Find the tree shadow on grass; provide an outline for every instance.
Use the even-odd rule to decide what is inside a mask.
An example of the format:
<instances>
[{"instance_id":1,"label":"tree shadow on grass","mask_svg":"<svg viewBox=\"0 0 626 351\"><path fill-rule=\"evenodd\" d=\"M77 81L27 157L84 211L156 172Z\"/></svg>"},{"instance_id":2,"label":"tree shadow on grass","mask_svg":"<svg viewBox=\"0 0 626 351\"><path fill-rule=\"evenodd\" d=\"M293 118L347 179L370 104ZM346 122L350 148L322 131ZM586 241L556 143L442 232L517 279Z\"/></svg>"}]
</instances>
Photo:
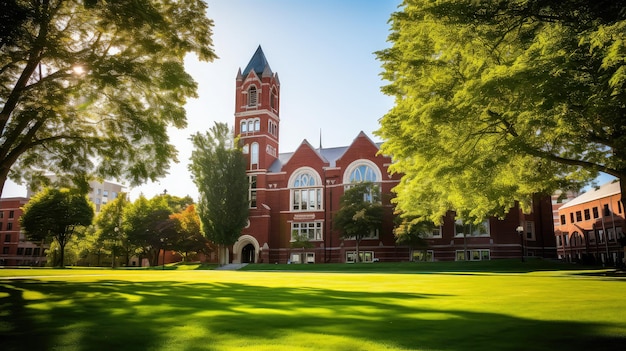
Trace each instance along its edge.
<instances>
[{"instance_id":1,"label":"tree shadow on grass","mask_svg":"<svg viewBox=\"0 0 626 351\"><path fill-rule=\"evenodd\" d=\"M623 335L609 338L601 333L607 325L576 322L552 322L524 319L503 314L470 312L460 307L443 309L419 308L415 300L447 299L451 296L414 293L344 291L327 289L270 287L227 282L191 282L169 281L139 282L108 280L85 283L56 281L15 280L0 282L0 337L2 349L6 351L19 350L214 350L237 349L237 345L265 345L266 349L274 345L303 347L300 343L311 343L311 349L351 350L385 348L403 350L429 349L434 350L517 350L521 349L544 350L588 350L621 349L626 341Z\"/></svg>"}]
</instances>

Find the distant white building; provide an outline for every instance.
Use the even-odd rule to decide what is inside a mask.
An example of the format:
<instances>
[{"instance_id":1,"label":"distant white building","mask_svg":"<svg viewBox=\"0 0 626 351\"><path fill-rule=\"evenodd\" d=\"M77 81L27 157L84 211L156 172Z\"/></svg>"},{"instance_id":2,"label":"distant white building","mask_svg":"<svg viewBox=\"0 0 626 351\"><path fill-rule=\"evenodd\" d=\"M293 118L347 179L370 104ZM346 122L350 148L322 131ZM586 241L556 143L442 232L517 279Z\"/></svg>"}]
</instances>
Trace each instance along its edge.
<instances>
[{"instance_id":1,"label":"distant white building","mask_svg":"<svg viewBox=\"0 0 626 351\"><path fill-rule=\"evenodd\" d=\"M116 182L106 181L101 182L97 181L92 181L89 183L91 190L88 195L89 196L89 200L95 204L95 209L96 213L100 212L101 207L111 201L118 197L119 194L126 191L125 186ZM53 184L57 179L57 175L49 175L48 177ZM27 198L31 198L36 192L34 192L29 189L27 192Z\"/></svg>"}]
</instances>

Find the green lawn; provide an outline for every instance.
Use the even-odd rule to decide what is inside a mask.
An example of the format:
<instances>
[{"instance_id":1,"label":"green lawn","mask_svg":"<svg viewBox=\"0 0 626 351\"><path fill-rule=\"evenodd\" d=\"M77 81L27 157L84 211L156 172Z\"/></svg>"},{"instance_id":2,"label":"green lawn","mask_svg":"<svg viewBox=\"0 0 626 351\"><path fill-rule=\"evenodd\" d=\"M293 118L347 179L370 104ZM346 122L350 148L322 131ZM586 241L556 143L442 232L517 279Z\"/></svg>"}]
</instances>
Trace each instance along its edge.
<instances>
[{"instance_id":1,"label":"green lawn","mask_svg":"<svg viewBox=\"0 0 626 351\"><path fill-rule=\"evenodd\" d=\"M488 263L434 264L284 265L250 265L243 271L223 271L183 269L149 270L63 269L0 269L0 350L335 350L617 350L626 348L626 278L606 274L603 270L573 270L574 266L557 266L540 262L493 262Z\"/></svg>"}]
</instances>

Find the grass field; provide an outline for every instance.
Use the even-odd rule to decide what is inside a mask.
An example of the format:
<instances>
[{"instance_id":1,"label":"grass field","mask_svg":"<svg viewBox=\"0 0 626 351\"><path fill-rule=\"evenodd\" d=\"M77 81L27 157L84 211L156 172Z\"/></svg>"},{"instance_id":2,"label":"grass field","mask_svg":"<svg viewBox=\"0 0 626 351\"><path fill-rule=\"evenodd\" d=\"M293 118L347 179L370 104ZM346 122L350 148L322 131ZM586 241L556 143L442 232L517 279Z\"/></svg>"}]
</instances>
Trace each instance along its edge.
<instances>
[{"instance_id":1,"label":"grass field","mask_svg":"<svg viewBox=\"0 0 626 351\"><path fill-rule=\"evenodd\" d=\"M612 275L603 270L576 270L574 266L556 266L552 263L492 261L487 263L315 265L250 265L243 271L193 270L194 266L170 267L166 270L48 269L0 269L0 350L618 350L626 348L626 278Z\"/></svg>"}]
</instances>

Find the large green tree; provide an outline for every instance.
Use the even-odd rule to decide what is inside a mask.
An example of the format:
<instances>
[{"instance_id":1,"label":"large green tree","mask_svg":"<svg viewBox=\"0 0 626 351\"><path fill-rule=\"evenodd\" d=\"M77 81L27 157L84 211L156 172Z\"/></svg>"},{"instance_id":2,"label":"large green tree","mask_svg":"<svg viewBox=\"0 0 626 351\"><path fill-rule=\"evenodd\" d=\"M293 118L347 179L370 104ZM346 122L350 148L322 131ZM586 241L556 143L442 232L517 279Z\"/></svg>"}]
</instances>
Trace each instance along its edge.
<instances>
[{"instance_id":1,"label":"large green tree","mask_svg":"<svg viewBox=\"0 0 626 351\"><path fill-rule=\"evenodd\" d=\"M219 264L228 264L228 254L227 247L235 243L247 222L249 206L249 189L248 178L246 174L246 160L240 148L236 147L237 141L233 139L233 131L224 123L217 123L205 134L199 133L192 136L192 141L194 146L189 167L192 173L194 182L198 188L200 197L198 205L198 211L201 221L203 231L207 238L218 245Z\"/></svg>"},{"instance_id":2,"label":"large green tree","mask_svg":"<svg viewBox=\"0 0 626 351\"><path fill-rule=\"evenodd\" d=\"M167 173L170 160L176 160L177 151L169 142L167 131L168 126L182 128L186 126L185 103L187 98L196 97L197 83L184 71L183 61L186 55L191 53L206 61L215 58L211 38L212 21L206 17L206 3L200 0L143 0L121 1L77 0L11 0L0 6L0 177L0 194L8 176L18 182L32 182L44 172L53 172L62 175L83 174L127 180L132 184L139 184L148 179L153 180Z\"/></svg>"},{"instance_id":3,"label":"large green tree","mask_svg":"<svg viewBox=\"0 0 626 351\"><path fill-rule=\"evenodd\" d=\"M142 195L124 210L124 214L122 228L132 252L137 254L141 257L147 257L153 267L158 265L159 253L169 247L170 241L172 236L171 229L173 225L169 218L172 213L171 209L168 205L167 199L163 196L156 196L151 199L147 199Z\"/></svg>"},{"instance_id":4,"label":"large green tree","mask_svg":"<svg viewBox=\"0 0 626 351\"><path fill-rule=\"evenodd\" d=\"M21 226L30 240L37 241L55 239L60 249L60 266L63 267L65 263L64 257L65 253L65 247L74 235L80 228L84 228L91 225L94 215L94 209L92 205L84 194L68 189L59 189L47 188L33 196L23 209L23 214L20 218Z\"/></svg>"},{"instance_id":5,"label":"large green tree","mask_svg":"<svg viewBox=\"0 0 626 351\"><path fill-rule=\"evenodd\" d=\"M383 217L383 209L379 187L370 182L364 182L351 185L340 198L340 208L335 215L334 222L335 228L341 232L341 237L348 240L355 240L356 244L356 260L361 261L359 250L360 242L365 238L370 237L381 230Z\"/></svg>"},{"instance_id":6,"label":"large green tree","mask_svg":"<svg viewBox=\"0 0 626 351\"><path fill-rule=\"evenodd\" d=\"M124 264L128 265L129 261L130 248L127 236L124 231L123 220L125 212L131 205L126 193L121 192L115 199L102 207L95 220L95 224L97 228L96 232L98 240L93 242L94 246L93 249L100 254L104 247L109 248L111 255L111 263L112 267L117 266L116 258L123 253L125 260Z\"/></svg>"},{"instance_id":7,"label":"large green tree","mask_svg":"<svg viewBox=\"0 0 626 351\"><path fill-rule=\"evenodd\" d=\"M464 0L406 0L391 18L390 48L377 52L384 68L383 77L390 82L382 91L396 98L395 105L381 120L382 152L393 157L392 171L402 173L404 178L395 189L398 210L408 217L440 222L447 211L453 208L461 219L477 223L489 215L503 216L518 201L528 210L534 193L551 193L557 188L578 187L603 172L621 179L622 195L626 197L626 93L623 86L626 81L626 8L623 1L599 0L557 1L553 0L486 1Z\"/></svg>"}]
</instances>

